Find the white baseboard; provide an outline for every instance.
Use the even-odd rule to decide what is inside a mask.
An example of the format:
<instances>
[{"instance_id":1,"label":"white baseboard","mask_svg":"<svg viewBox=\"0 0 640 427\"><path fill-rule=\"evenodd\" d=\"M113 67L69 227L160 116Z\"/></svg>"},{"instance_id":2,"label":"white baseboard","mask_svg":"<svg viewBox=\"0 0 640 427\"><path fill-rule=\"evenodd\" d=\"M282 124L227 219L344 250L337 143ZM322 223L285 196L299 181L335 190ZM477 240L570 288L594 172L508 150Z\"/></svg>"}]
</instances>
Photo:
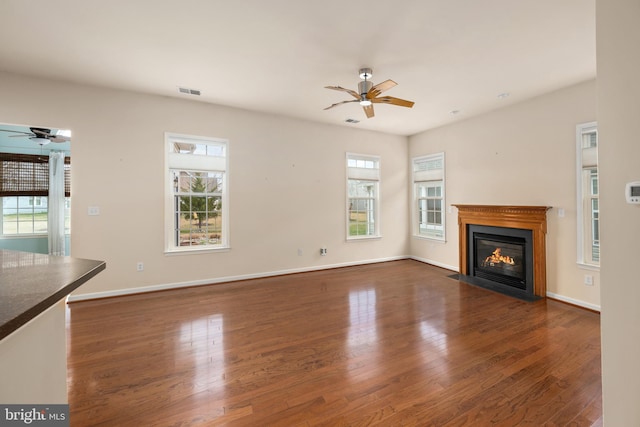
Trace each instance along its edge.
<instances>
[{"instance_id":1,"label":"white baseboard","mask_svg":"<svg viewBox=\"0 0 640 427\"><path fill-rule=\"evenodd\" d=\"M67 296L67 302L74 302L152 292L189 287L200 286L245 280L257 278L262 278L290 274L323 270L344 267L362 265L406 259L411 259L456 272L460 272L458 268L450 265L419 257L411 256L398 256L377 259L308 267L242 275L230 276L192 281L154 285L135 288L128 288L110 291L71 295ZM592 304L547 291L547 297L581 307L600 312L600 306Z\"/></svg>"},{"instance_id":2,"label":"white baseboard","mask_svg":"<svg viewBox=\"0 0 640 427\"><path fill-rule=\"evenodd\" d=\"M548 297L554 299L574 305L585 308L595 311L600 312L601 310L600 306L571 298L561 295L550 292L547 292L546 295Z\"/></svg>"},{"instance_id":3,"label":"white baseboard","mask_svg":"<svg viewBox=\"0 0 640 427\"><path fill-rule=\"evenodd\" d=\"M442 263L432 260L414 256L411 256L408 258L428 264L432 265L459 273L459 268L457 267Z\"/></svg>"},{"instance_id":4,"label":"white baseboard","mask_svg":"<svg viewBox=\"0 0 640 427\"><path fill-rule=\"evenodd\" d=\"M189 287L199 286L259 278L270 277L289 274L307 272L351 266L363 265L391 261L406 259L411 258L408 256L399 256L369 260L308 267L267 272L215 278L184 282L162 284L133 288L129 288L100 292L71 295L67 297L67 302L74 302L128 295Z\"/></svg>"}]
</instances>

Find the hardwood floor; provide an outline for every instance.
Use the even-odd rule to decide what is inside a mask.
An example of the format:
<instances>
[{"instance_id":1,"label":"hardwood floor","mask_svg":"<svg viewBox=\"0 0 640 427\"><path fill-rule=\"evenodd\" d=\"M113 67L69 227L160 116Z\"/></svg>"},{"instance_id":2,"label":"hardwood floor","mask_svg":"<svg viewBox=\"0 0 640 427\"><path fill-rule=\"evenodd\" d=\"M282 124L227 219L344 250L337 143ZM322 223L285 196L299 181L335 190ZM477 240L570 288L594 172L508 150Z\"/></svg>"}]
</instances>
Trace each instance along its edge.
<instances>
[{"instance_id":1,"label":"hardwood floor","mask_svg":"<svg viewBox=\"0 0 640 427\"><path fill-rule=\"evenodd\" d=\"M451 272L410 260L391 262L70 304L68 323L68 379L71 426L141 426L234 425L241 426L332 426L336 425L421 426L583 426L602 425L599 314L551 300L527 303L448 278Z\"/></svg>"}]
</instances>

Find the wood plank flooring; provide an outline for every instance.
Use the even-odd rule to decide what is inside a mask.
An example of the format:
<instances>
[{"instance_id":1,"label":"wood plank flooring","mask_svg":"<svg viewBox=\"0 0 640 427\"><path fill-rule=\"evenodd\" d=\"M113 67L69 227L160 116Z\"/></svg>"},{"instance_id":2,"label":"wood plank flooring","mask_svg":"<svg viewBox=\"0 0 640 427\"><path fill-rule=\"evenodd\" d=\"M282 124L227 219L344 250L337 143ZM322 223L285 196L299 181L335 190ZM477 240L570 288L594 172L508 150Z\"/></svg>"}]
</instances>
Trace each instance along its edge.
<instances>
[{"instance_id":1,"label":"wood plank flooring","mask_svg":"<svg viewBox=\"0 0 640 427\"><path fill-rule=\"evenodd\" d=\"M188 426L192 425L269 426L602 426L599 314L550 300L528 303L450 279L451 272L411 260L390 262L70 304L68 315L68 382L71 426Z\"/></svg>"}]
</instances>

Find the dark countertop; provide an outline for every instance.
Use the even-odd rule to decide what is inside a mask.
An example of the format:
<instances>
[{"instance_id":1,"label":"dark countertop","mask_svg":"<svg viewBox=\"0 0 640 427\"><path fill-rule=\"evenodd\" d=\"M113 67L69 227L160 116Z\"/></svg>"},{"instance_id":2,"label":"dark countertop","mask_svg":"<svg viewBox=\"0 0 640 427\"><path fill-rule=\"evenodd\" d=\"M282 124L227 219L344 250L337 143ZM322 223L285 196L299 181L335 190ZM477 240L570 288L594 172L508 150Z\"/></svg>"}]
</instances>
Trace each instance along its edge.
<instances>
[{"instance_id":1,"label":"dark countertop","mask_svg":"<svg viewBox=\"0 0 640 427\"><path fill-rule=\"evenodd\" d=\"M106 265L105 261L100 261L7 250L0 249L0 339L4 338L38 315L64 298L70 293L101 271L105 269Z\"/></svg>"}]
</instances>

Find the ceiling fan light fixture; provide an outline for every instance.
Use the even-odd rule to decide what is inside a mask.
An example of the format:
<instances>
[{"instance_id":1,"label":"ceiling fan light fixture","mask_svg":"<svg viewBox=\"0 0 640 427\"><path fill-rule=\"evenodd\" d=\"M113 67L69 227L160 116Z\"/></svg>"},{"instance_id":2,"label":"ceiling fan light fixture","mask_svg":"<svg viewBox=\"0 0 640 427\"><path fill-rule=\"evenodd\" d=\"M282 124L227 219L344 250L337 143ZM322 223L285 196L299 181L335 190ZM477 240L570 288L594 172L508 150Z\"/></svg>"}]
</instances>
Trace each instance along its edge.
<instances>
[{"instance_id":1,"label":"ceiling fan light fixture","mask_svg":"<svg viewBox=\"0 0 640 427\"><path fill-rule=\"evenodd\" d=\"M34 142L42 146L45 145L49 144L51 142L48 138L36 137L30 137L29 139Z\"/></svg>"},{"instance_id":2,"label":"ceiling fan light fixture","mask_svg":"<svg viewBox=\"0 0 640 427\"><path fill-rule=\"evenodd\" d=\"M372 101L368 99L364 98L359 102L362 107L363 105L363 107L372 105Z\"/></svg>"}]
</instances>

